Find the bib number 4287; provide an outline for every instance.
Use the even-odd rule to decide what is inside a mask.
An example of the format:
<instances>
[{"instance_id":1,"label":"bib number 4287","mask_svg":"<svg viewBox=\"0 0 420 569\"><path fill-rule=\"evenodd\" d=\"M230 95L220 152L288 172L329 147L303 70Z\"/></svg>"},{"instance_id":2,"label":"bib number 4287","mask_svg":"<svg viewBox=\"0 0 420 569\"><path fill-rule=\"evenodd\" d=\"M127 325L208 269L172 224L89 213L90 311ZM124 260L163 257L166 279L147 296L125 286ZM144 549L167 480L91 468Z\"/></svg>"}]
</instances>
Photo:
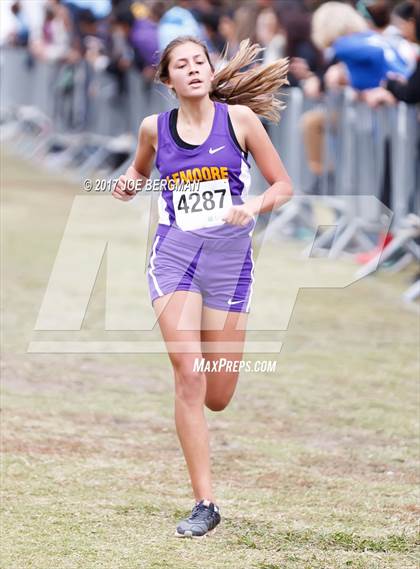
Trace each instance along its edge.
<instances>
[{"instance_id":1,"label":"bib number 4287","mask_svg":"<svg viewBox=\"0 0 420 569\"><path fill-rule=\"evenodd\" d=\"M173 192L173 198L176 221L177 225L183 230L189 230L220 225L224 223L222 217L232 205L232 200L228 178L227 179L215 180L200 182L199 186L199 190L177 189L175 188Z\"/></svg>"},{"instance_id":2,"label":"bib number 4287","mask_svg":"<svg viewBox=\"0 0 420 569\"><path fill-rule=\"evenodd\" d=\"M188 200L190 204L187 201L187 194L185 193L181 196L178 205L178 210L183 210L187 215L191 210L191 213L196 213L204 210L208 211L213 210L216 208L223 208L223 204L226 191L223 187L223 189L217 189L213 191L209 190L205 191L200 194L199 192L192 192L188 193Z\"/></svg>"}]
</instances>

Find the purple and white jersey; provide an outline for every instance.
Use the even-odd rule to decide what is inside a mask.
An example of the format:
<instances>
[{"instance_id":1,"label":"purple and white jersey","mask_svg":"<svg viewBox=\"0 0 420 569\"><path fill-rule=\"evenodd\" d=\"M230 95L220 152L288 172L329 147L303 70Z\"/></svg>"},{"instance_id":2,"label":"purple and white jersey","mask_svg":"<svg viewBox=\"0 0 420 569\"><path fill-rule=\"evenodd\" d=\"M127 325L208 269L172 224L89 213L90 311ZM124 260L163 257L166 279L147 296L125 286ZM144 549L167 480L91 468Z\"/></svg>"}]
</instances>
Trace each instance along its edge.
<instances>
[{"instance_id":1,"label":"purple and white jersey","mask_svg":"<svg viewBox=\"0 0 420 569\"><path fill-rule=\"evenodd\" d=\"M227 223L221 219L231 205L241 205L247 197L251 184L250 165L247 159L247 155L233 138L234 134L228 113L228 104L214 101L215 111L212 129L207 139L202 145L192 145L182 141L173 128L174 109L158 114L158 144L156 158L156 166L160 174L160 179L167 181L168 187L162 189L159 196L159 220L156 234L163 236L170 230L187 232L203 238L229 238L251 236L255 225L255 217L245 226L239 226ZM185 183L183 192L173 188L173 183ZM188 188L188 182L200 182L193 184Z\"/></svg>"}]
</instances>

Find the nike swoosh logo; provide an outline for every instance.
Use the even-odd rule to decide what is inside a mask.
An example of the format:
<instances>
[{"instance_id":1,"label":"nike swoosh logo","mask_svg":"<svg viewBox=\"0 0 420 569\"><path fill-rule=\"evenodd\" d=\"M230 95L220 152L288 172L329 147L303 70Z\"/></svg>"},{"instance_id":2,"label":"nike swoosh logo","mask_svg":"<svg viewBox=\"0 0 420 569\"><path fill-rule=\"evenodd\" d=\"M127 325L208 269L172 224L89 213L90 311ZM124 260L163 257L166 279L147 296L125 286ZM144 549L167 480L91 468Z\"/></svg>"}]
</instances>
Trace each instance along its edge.
<instances>
[{"instance_id":1,"label":"nike swoosh logo","mask_svg":"<svg viewBox=\"0 0 420 569\"><path fill-rule=\"evenodd\" d=\"M239 303L243 303L244 301L245 300L232 301L234 300L230 299L226 302L230 305L238 304Z\"/></svg>"},{"instance_id":2,"label":"nike swoosh logo","mask_svg":"<svg viewBox=\"0 0 420 569\"><path fill-rule=\"evenodd\" d=\"M225 147L225 145L219 147L214 149L210 148L209 151L210 154L213 154L219 151Z\"/></svg>"}]
</instances>

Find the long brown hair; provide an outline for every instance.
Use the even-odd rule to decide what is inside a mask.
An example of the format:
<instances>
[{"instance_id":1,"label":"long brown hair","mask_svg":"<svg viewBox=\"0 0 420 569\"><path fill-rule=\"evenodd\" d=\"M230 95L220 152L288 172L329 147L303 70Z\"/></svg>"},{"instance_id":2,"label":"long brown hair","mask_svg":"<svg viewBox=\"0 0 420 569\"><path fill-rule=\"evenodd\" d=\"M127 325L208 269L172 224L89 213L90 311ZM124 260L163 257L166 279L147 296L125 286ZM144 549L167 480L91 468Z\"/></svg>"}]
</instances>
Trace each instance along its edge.
<instances>
[{"instance_id":1,"label":"long brown hair","mask_svg":"<svg viewBox=\"0 0 420 569\"><path fill-rule=\"evenodd\" d=\"M280 113L286 106L284 102L276 97L281 86L289 84L287 76L289 62L287 58L282 58L268 64L253 66L245 71L239 72L241 68L255 63L258 55L263 50L258 43L252 44L248 38L240 42L239 49L231 61L215 74L210 93L210 99L231 104L238 104L247 105L257 114L277 123L280 119ZM192 42L202 47L213 72L215 69L208 52L207 47L203 42L194 36L184 35L176 38L169 43L163 51L156 72L155 81L165 84L169 79L168 67L171 53L174 48L187 42Z\"/></svg>"}]
</instances>

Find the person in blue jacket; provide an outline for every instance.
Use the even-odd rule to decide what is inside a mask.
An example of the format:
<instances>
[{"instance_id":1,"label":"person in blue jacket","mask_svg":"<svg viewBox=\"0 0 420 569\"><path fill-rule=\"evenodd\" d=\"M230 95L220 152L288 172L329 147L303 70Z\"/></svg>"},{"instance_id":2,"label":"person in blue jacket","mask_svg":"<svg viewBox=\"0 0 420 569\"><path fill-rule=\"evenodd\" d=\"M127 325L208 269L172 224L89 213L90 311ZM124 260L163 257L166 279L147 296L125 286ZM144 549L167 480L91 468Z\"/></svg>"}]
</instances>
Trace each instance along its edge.
<instances>
[{"instance_id":1,"label":"person in blue jacket","mask_svg":"<svg viewBox=\"0 0 420 569\"><path fill-rule=\"evenodd\" d=\"M368 24L358 12L349 5L332 1L321 5L314 13L312 23L312 36L315 44L321 49L325 50L328 59L344 64L347 77L342 80L357 90L371 89L378 86L390 73L407 79L412 72L412 67L409 61L406 61L390 42L383 35L369 29Z\"/></svg>"}]
</instances>

